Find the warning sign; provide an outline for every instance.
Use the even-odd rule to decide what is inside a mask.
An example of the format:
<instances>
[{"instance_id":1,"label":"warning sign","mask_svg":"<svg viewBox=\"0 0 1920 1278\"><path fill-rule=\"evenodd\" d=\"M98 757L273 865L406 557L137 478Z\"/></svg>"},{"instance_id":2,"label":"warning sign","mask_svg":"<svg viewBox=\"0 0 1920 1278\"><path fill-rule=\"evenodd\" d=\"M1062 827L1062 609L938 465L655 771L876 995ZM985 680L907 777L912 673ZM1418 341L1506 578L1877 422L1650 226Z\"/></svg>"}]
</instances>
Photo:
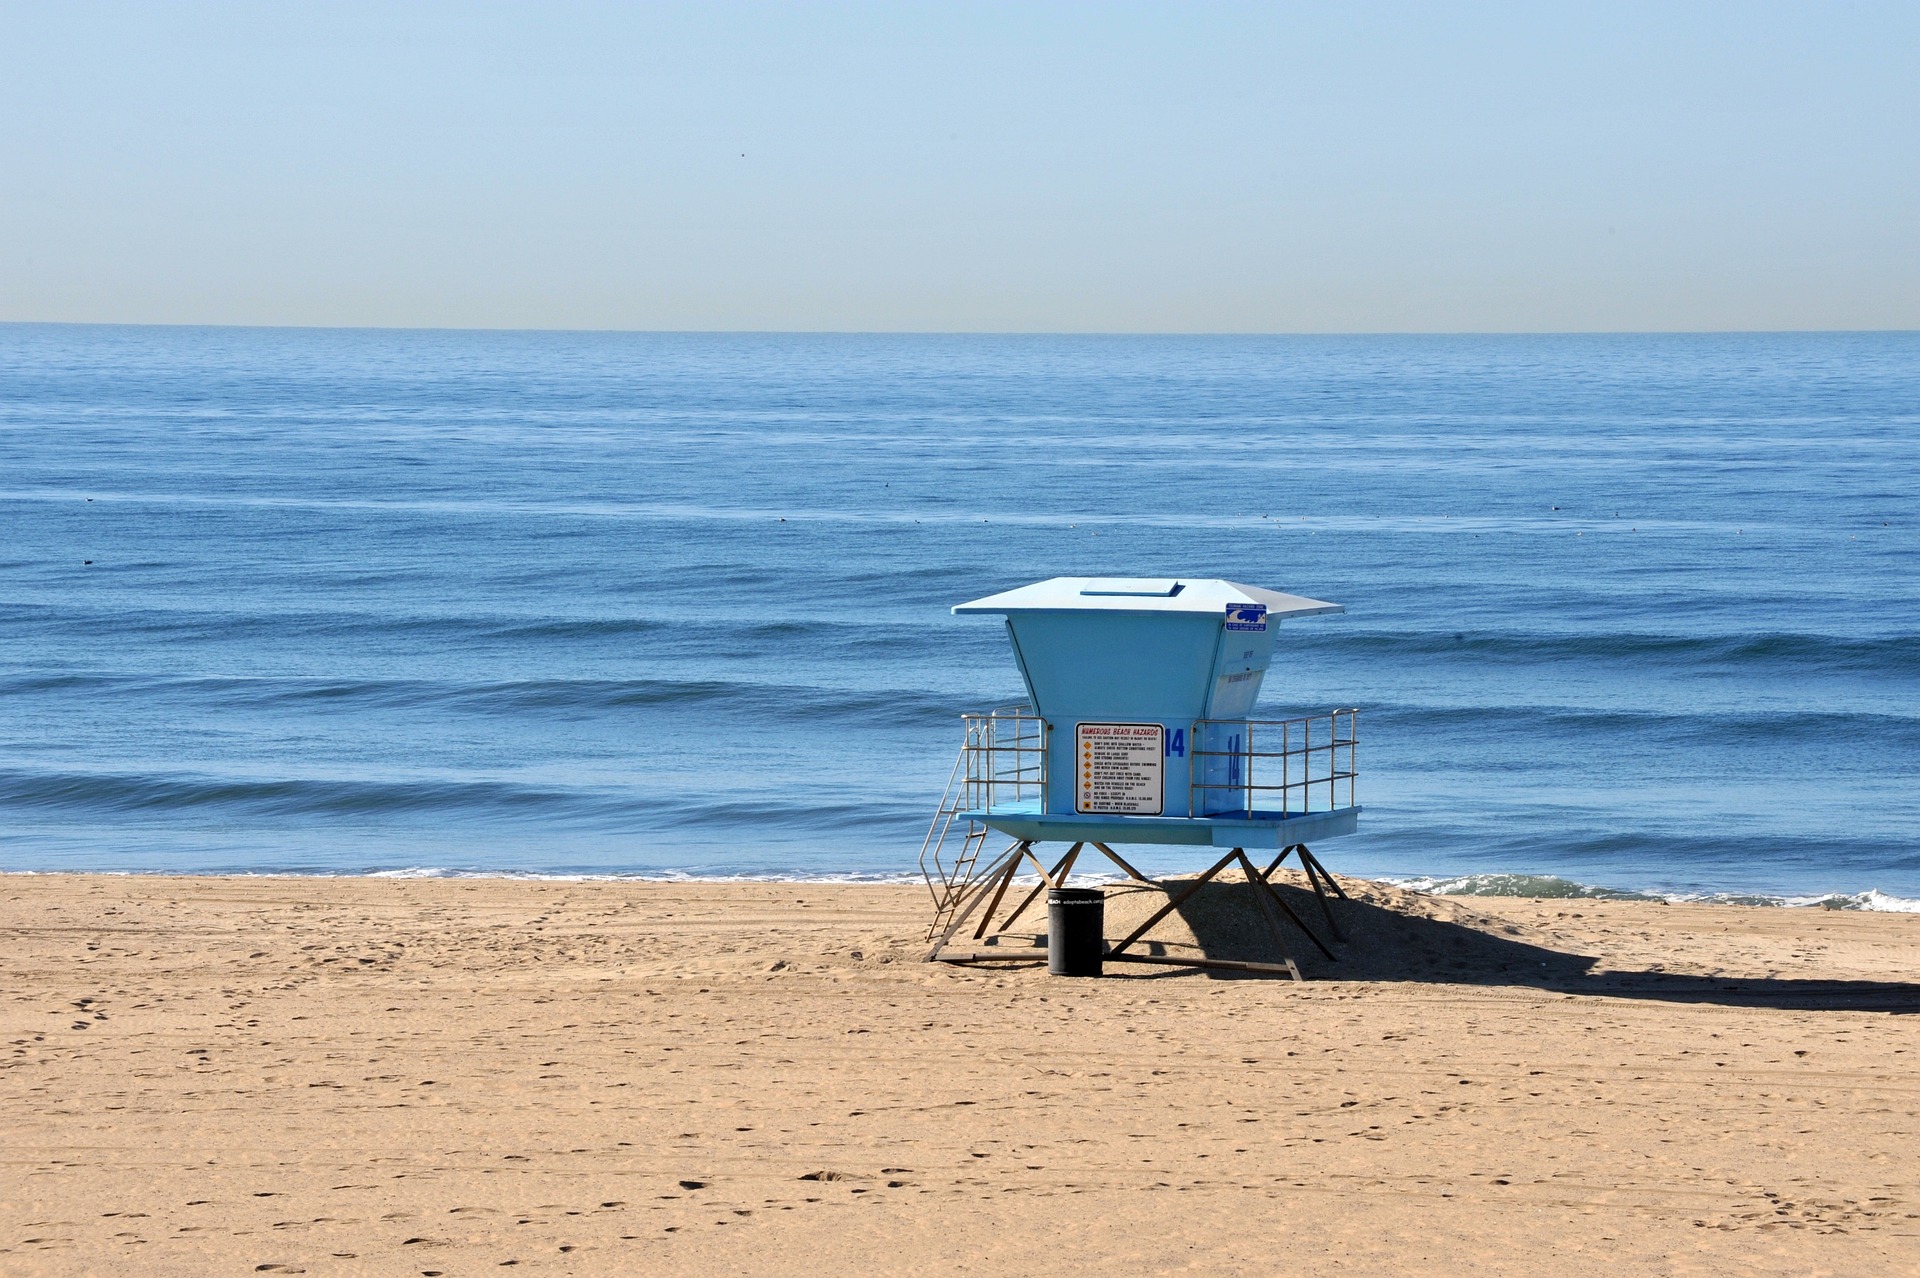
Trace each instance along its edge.
<instances>
[{"instance_id":1,"label":"warning sign","mask_svg":"<svg viewBox=\"0 0 1920 1278\"><path fill-rule=\"evenodd\" d=\"M1076 812L1084 814L1118 814L1159 815L1163 808L1165 743L1163 725L1132 723L1079 723L1076 730Z\"/></svg>"}]
</instances>

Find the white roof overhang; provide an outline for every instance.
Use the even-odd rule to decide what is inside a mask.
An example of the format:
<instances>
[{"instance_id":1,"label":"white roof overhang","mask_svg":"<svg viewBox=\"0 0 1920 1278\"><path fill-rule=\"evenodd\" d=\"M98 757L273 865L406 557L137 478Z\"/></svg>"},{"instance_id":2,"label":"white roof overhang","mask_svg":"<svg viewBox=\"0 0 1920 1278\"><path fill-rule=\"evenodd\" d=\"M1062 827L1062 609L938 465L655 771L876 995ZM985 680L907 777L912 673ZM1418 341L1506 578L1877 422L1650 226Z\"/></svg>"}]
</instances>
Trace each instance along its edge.
<instances>
[{"instance_id":1,"label":"white roof overhang","mask_svg":"<svg viewBox=\"0 0 1920 1278\"><path fill-rule=\"evenodd\" d=\"M956 614L1007 614L1020 612L1081 610L1138 613L1188 613L1221 614L1231 604L1265 604L1269 618L1310 616L1345 612L1343 605L1219 579L1056 577L958 605L951 610Z\"/></svg>"}]
</instances>

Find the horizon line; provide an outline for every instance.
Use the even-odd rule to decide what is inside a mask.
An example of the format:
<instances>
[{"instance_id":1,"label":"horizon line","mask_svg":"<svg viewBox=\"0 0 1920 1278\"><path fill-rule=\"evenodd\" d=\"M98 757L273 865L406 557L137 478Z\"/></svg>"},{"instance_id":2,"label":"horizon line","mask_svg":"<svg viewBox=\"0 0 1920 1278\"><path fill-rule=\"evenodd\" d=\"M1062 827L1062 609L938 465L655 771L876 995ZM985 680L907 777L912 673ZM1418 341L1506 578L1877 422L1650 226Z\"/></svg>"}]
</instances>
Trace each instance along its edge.
<instances>
[{"instance_id":1,"label":"horizon line","mask_svg":"<svg viewBox=\"0 0 1920 1278\"><path fill-rule=\"evenodd\" d=\"M1807 328L1661 329L1291 329L1257 330L1210 329L1162 330L910 328L888 329L678 328L643 328L429 324L417 325L207 322L189 321L121 321L0 319L0 328L52 327L73 328L182 329L395 333L537 334L614 336L907 337L1203 338L1566 337L1894 336L1920 333L1920 328Z\"/></svg>"}]
</instances>

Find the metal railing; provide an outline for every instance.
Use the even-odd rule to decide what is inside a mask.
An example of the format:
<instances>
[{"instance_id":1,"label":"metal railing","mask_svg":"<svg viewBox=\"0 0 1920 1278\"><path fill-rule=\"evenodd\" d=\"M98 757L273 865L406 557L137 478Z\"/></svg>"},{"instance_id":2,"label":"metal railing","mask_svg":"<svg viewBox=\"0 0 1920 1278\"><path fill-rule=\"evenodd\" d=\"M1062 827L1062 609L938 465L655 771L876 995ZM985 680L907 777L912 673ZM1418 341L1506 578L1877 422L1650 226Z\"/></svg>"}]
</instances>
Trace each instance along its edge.
<instances>
[{"instance_id":1,"label":"metal railing","mask_svg":"<svg viewBox=\"0 0 1920 1278\"><path fill-rule=\"evenodd\" d=\"M1280 721L1202 720L1195 722L1189 747L1190 811L1194 816L1260 812L1288 816L1355 806L1357 767L1357 709L1343 709L1320 715Z\"/></svg>"},{"instance_id":2,"label":"metal railing","mask_svg":"<svg viewBox=\"0 0 1920 1278\"><path fill-rule=\"evenodd\" d=\"M921 847L919 865L938 907L945 910L955 891L969 882L988 830L976 821L958 822L966 828L953 863L947 861L948 842L961 813L992 811L996 806L1032 798L1044 800L1048 734L1048 725L1025 705L999 709L987 714L964 714L965 736L945 792Z\"/></svg>"},{"instance_id":3,"label":"metal railing","mask_svg":"<svg viewBox=\"0 0 1920 1278\"><path fill-rule=\"evenodd\" d=\"M1047 769L1048 723L1025 706L1014 706L982 714L962 715L966 734L963 749L963 806L968 810L987 811L1010 802L1044 798Z\"/></svg>"}]
</instances>

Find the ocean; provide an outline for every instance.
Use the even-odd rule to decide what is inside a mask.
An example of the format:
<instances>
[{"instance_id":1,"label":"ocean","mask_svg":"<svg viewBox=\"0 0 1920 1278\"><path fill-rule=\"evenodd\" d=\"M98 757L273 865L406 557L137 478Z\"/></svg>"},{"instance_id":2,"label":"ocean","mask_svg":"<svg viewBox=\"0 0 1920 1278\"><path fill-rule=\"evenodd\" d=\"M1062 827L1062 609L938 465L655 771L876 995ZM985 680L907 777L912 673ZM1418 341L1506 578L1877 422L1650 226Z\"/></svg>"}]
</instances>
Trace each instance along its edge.
<instances>
[{"instance_id":1,"label":"ocean","mask_svg":"<svg viewBox=\"0 0 1920 1278\"><path fill-rule=\"evenodd\" d=\"M1177 337L678 335L0 325L0 871L475 874L905 878L960 745L959 714L1021 700L1020 681L997 620L949 616L950 605L1054 574L1219 576L1345 603L1347 614L1284 623L1261 715L1360 708L1362 832L1315 849L1334 871L1490 891L1611 891L1911 908L1920 896L1920 334L1402 337ZM1143 859L1170 870L1198 853L1163 849Z\"/></svg>"}]
</instances>

